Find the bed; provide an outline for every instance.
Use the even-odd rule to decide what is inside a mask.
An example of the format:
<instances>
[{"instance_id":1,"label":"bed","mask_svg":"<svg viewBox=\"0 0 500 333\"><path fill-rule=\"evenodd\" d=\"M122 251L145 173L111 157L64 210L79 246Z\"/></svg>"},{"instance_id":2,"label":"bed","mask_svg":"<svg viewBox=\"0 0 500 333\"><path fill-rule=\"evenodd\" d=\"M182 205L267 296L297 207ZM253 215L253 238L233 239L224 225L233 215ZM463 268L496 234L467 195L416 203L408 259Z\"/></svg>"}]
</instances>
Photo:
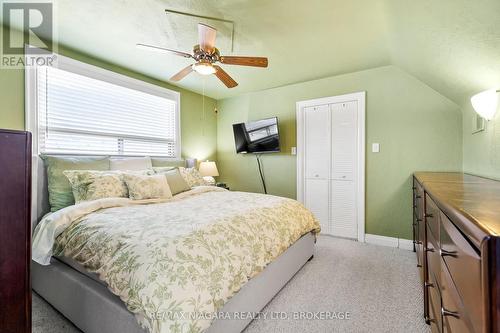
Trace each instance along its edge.
<instances>
[{"instance_id":1,"label":"bed","mask_svg":"<svg viewBox=\"0 0 500 333\"><path fill-rule=\"evenodd\" d=\"M47 255L43 264L32 261L32 288L41 296L83 331L88 333L109 332L139 333L152 332L241 332L252 320L252 314L260 311L313 255L315 239L319 226L310 213L293 200L263 195L229 191L212 187L198 187L166 202L133 202L117 199L104 199L67 208L53 214L41 223L64 225ZM34 160L33 228L48 211L47 179L43 162L37 156ZM40 263L42 256L38 250L33 254ZM188 225L182 221L196 221ZM295 222L287 225L284 221Z\"/></svg>"}]
</instances>

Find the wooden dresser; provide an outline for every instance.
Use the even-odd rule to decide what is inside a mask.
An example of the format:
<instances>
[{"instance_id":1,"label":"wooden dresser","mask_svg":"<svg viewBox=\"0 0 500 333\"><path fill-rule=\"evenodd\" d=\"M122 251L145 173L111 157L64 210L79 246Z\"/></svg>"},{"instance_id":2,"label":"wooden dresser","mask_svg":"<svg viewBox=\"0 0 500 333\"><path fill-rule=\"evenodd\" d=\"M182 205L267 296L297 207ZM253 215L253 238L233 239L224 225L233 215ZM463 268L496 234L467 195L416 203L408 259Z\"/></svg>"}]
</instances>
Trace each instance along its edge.
<instances>
[{"instance_id":1,"label":"wooden dresser","mask_svg":"<svg viewBox=\"0 0 500 333\"><path fill-rule=\"evenodd\" d=\"M31 136L28 132L0 130L0 333L26 333L31 331L31 286L30 275L31 251Z\"/></svg>"},{"instance_id":2,"label":"wooden dresser","mask_svg":"<svg viewBox=\"0 0 500 333\"><path fill-rule=\"evenodd\" d=\"M413 200L414 214L413 221L414 241L424 296L424 311L425 319L431 326L432 332L500 332L500 182L488 179L461 173L446 173L416 172L413 181Z\"/></svg>"}]
</instances>

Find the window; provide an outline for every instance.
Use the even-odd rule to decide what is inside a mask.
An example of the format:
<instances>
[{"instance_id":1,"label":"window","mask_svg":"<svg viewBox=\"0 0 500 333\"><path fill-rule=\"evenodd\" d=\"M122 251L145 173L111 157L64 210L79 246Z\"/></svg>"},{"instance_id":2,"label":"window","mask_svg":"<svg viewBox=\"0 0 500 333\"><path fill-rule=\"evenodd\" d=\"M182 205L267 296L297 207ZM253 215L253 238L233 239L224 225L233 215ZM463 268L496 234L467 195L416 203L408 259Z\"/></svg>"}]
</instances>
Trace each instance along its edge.
<instances>
[{"instance_id":1,"label":"window","mask_svg":"<svg viewBox=\"0 0 500 333\"><path fill-rule=\"evenodd\" d=\"M31 69L27 77L27 92L29 91L30 126L36 142L35 151L46 154L92 155L157 156L176 158L180 158L179 94L171 91L73 60L59 56L58 68L45 66Z\"/></svg>"}]
</instances>

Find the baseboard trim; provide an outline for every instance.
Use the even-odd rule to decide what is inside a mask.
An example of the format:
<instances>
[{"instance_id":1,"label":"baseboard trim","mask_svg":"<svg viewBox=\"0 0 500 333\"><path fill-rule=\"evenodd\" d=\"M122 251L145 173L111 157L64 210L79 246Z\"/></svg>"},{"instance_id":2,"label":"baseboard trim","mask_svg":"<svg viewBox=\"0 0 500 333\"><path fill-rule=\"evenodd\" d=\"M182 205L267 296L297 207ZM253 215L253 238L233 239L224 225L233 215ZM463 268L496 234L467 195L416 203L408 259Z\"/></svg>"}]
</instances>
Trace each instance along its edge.
<instances>
[{"instance_id":1,"label":"baseboard trim","mask_svg":"<svg viewBox=\"0 0 500 333\"><path fill-rule=\"evenodd\" d=\"M371 244L390 247L404 249L402 250L406 250L413 251L413 240L394 238L396 237L390 237L372 234L365 234L365 242Z\"/></svg>"}]
</instances>

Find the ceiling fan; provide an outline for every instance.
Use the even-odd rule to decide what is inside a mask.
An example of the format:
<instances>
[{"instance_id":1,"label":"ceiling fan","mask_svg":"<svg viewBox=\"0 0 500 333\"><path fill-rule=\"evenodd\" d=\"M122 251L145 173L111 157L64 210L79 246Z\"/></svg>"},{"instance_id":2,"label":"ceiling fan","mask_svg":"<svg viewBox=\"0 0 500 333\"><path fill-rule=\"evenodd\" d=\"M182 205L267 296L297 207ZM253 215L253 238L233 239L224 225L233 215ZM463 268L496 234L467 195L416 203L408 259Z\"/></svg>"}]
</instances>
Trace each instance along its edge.
<instances>
[{"instance_id":1,"label":"ceiling fan","mask_svg":"<svg viewBox=\"0 0 500 333\"><path fill-rule=\"evenodd\" d=\"M193 50L193 54L140 43L136 44L137 47L160 52L178 55L187 58L192 58L197 62L188 66L170 78L171 81L179 81L192 72L195 71L203 75L209 75L214 74L229 88L234 88L239 84L219 66L214 64L217 62L224 64L259 67L268 67L268 59L264 57L225 56L221 56L218 49L215 47L215 43L217 30L207 25L199 23L198 28L199 44L194 46Z\"/></svg>"}]
</instances>

